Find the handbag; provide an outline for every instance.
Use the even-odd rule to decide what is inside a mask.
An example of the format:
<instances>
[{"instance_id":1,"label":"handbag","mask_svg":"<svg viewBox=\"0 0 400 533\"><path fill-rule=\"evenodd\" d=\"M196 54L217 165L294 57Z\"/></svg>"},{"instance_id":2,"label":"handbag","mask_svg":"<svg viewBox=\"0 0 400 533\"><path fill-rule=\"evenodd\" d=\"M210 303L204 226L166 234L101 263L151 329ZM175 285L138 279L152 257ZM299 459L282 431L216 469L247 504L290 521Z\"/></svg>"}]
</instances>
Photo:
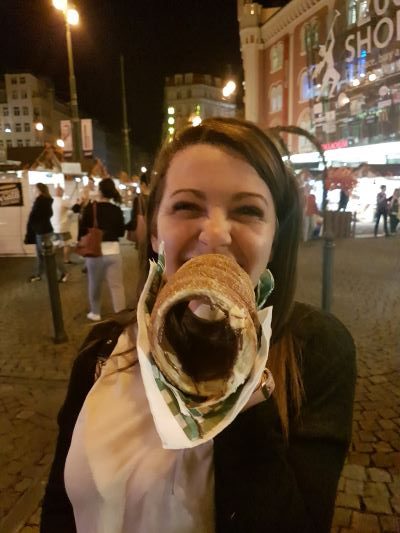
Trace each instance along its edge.
<instances>
[{"instance_id":1,"label":"handbag","mask_svg":"<svg viewBox=\"0 0 400 533\"><path fill-rule=\"evenodd\" d=\"M76 252L84 257L98 257L102 256L101 243L102 243L103 231L98 227L97 214L97 203L93 201L93 227L89 228L86 234L81 237L77 245Z\"/></svg>"}]
</instances>

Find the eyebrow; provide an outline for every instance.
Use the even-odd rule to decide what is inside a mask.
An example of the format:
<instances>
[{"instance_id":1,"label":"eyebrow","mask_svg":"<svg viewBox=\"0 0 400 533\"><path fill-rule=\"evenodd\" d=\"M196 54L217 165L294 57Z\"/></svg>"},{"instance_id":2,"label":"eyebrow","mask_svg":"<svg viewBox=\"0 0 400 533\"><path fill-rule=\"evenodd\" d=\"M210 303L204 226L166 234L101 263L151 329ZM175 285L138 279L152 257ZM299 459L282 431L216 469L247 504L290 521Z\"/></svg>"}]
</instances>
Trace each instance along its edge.
<instances>
[{"instance_id":1,"label":"eyebrow","mask_svg":"<svg viewBox=\"0 0 400 533\"><path fill-rule=\"evenodd\" d=\"M267 207L269 207L269 204L266 198L262 194L250 192L241 192L234 195L233 198L234 201L239 201L245 198L250 197L257 198L264 202ZM190 193L202 200L206 200L206 194L196 189L188 188L176 189L171 195L171 198L181 193Z\"/></svg>"}]
</instances>

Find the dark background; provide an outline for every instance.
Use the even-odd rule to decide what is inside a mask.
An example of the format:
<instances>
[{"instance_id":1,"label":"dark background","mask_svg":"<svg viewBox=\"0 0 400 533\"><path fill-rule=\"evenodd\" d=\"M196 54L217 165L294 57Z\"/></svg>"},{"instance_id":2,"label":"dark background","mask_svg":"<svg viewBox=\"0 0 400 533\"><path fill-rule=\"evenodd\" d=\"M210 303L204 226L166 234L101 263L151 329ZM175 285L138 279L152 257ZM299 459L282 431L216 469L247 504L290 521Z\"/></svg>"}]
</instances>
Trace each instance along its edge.
<instances>
[{"instance_id":1,"label":"dark background","mask_svg":"<svg viewBox=\"0 0 400 533\"><path fill-rule=\"evenodd\" d=\"M80 26L72 28L73 47L80 116L96 118L107 128L118 133L122 127L120 68L119 56L123 53L125 60L128 118L133 144L151 152L155 150L160 140L163 103L164 80L167 75L186 72L208 73L224 77L231 73L241 77L241 62L236 0L76 0L75 5L80 14ZM35 75L45 75L53 80L57 98L69 101L68 71L64 21L62 13L53 8L51 0L0 0L0 44L2 73L27 70Z\"/></svg>"}]
</instances>

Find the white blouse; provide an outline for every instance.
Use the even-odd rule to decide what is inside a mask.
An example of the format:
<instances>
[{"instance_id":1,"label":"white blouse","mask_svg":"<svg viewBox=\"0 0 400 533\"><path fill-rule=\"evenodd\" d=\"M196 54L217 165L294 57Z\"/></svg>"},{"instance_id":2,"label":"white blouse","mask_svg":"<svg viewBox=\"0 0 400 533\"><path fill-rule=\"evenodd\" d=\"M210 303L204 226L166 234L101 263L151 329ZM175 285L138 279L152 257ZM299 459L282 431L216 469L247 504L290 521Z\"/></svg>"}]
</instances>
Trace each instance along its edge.
<instances>
[{"instance_id":1,"label":"white blouse","mask_svg":"<svg viewBox=\"0 0 400 533\"><path fill-rule=\"evenodd\" d=\"M67 493L72 504L78 533L203 533L214 533L214 495L213 440L193 448L178 450L163 449L156 429L142 382L139 364L131 365L134 358L133 351L126 355L113 355L107 361L99 379L89 393L76 423L65 467L65 482ZM118 341L114 354L122 353L130 344L129 332L125 332Z\"/></svg>"}]
</instances>

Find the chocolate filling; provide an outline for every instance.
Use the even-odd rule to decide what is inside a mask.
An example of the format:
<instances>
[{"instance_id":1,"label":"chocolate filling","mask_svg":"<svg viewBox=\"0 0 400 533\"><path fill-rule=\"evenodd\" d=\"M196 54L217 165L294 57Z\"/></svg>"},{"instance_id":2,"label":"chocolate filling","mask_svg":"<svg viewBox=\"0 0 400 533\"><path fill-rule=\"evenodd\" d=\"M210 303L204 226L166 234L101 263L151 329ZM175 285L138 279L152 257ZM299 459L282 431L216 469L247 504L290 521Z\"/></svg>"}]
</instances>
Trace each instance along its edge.
<instances>
[{"instance_id":1,"label":"chocolate filling","mask_svg":"<svg viewBox=\"0 0 400 533\"><path fill-rule=\"evenodd\" d=\"M173 307L168 313L165 321L164 334L177 356L185 373L189 375L195 382L228 378L232 371L238 353L239 337L231 328L227 317L217 321L209 321L195 316L188 307L188 302L181 302Z\"/></svg>"}]
</instances>

